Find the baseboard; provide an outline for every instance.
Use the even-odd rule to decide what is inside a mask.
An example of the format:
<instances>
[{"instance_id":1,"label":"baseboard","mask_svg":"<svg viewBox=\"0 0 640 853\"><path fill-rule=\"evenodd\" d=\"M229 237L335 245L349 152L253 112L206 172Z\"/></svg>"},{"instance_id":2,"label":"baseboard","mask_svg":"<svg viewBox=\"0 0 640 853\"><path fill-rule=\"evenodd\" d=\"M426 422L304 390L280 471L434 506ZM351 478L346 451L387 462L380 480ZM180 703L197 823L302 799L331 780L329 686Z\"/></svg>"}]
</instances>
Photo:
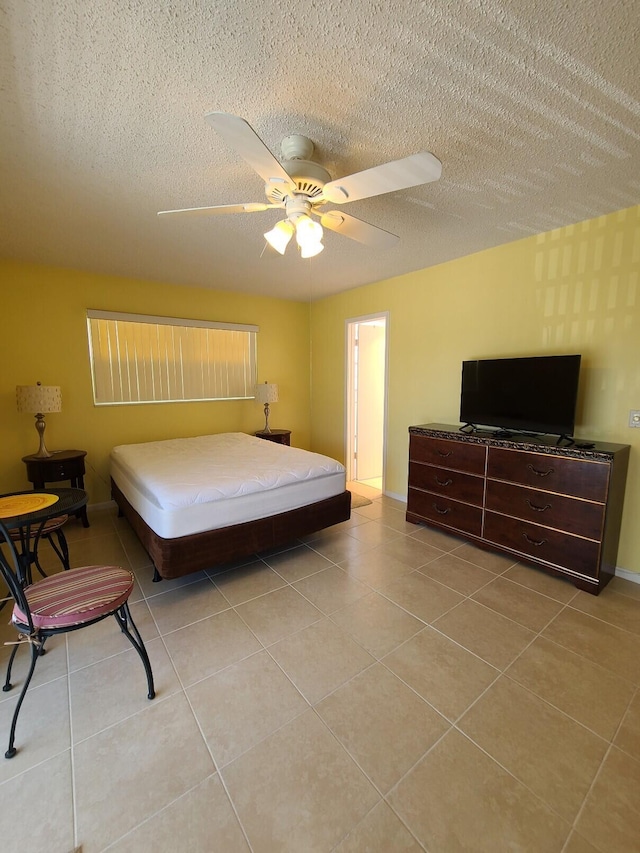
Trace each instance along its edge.
<instances>
[{"instance_id":1,"label":"baseboard","mask_svg":"<svg viewBox=\"0 0 640 853\"><path fill-rule=\"evenodd\" d=\"M623 569L619 567L616 567L615 574L616 577L620 577L626 580L628 580L634 583L640 584L640 572L633 572Z\"/></svg>"},{"instance_id":2,"label":"baseboard","mask_svg":"<svg viewBox=\"0 0 640 853\"><path fill-rule=\"evenodd\" d=\"M398 501L402 502L406 504L407 502L407 495L397 494L389 491L385 491L383 496L389 497Z\"/></svg>"},{"instance_id":3,"label":"baseboard","mask_svg":"<svg viewBox=\"0 0 640 853\"><path fill-rule=\"evenodd\" d=\"M114 500L110 500L104 502L96 503L92 503L87 505L87 511L94 510L100 510L114 508L118 508Z\"/></svg>"}]
</instances>

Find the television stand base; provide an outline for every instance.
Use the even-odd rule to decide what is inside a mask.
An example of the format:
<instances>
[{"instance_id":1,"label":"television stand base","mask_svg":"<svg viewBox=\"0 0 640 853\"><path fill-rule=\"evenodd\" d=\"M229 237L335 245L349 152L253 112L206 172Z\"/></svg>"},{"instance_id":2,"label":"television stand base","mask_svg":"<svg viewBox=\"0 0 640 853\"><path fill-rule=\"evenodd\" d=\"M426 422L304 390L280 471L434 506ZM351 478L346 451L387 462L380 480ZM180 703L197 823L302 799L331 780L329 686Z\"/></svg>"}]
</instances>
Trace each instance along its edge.
<instances>
[{"instance_id":1,"label":"television stand base","mask_svg":"<svg viewBox=\"0 0 640 853\"><path fill-rule=\"evenodd\" d=\"M557 440L556 444L559 446L563 446L561 443L564 441L568 444L564 446L571 446L575 443L573 437L566 435L560 435Z\"/></svg>"}]
</instances>

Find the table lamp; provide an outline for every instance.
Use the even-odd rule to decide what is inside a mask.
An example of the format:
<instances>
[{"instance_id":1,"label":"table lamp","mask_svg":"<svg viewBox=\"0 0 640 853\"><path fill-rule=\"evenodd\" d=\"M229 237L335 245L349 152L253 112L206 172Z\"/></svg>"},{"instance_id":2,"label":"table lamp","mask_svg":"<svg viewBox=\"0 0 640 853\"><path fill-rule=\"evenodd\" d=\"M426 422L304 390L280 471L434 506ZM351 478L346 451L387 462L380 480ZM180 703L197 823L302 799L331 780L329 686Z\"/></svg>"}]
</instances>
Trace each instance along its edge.
<instances>
[{"instance_id":1,"label":"table lamp","mask_svg":"<svg viewBox=\"0 0 640 853\"><path fill-rule=\"evenodd\" d=\"M17 412L34 414L36 419L35 425L40 441L38 451L33 455L40 458L47 458L53 455L46 448L44 440L45 422L44 413L60 412L62 408L61 399L61 390L59 386L44 386L39 382L35 385L22 385L16 386Z\"/></svg>"},{"instance_id":2,"label":"table lamp","mask_svg":"<svg viewBox=\"0 0 640 853\"><path fill-rule=\"evenodd\" d=\"M262 384L257 384L255 388L255 398L257 402L264 403L265 423L264 432L269 433L271 432L269 425L270 403L278 402L278 385L266 382Z\"/></svg>"}]
</instances>

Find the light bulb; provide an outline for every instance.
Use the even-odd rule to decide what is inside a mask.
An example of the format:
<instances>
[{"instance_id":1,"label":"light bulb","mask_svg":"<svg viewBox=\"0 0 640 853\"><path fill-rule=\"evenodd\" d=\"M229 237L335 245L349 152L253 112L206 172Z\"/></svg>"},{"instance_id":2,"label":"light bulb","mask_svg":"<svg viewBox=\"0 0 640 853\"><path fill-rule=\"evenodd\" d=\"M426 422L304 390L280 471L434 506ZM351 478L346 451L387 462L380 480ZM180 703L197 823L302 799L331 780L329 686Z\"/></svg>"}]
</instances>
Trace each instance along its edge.
<instances>
[{"instance_id":1,"label":"light bulb","mask_svg":"<svg viewBox=\"0 0 640 853\"><path fill-rule=\"evenodd\" d=\"M274 249L282 255L284 255L287 246L294 232L294 227L287 220L283 220L276 223L272 230L264 234L265 239Z\"/></svg>"},{"instance_id":2,"label":"light bulb","mask_svg":"<svg viewBox=\"0 0 640 853\"><path fill-rule=\"evenodd\" d=\"M302 248L309 244L314 245L319 243L323 236L323 231L322 226L318 223L313 221L310 217L304 215L299 217L296 223L296 238L298 245ZM314 254L318 254L317 250Z\"/></svg>"},{"instance_id":3,"label":"light bulb","mask_svg":"<svg viewBox=\"0 0 640 853\"><path fill-rule=\"evenodd\" d=\"M323 244L319 241L315 242L309 242L300 247L300 253L302 258L310 258L315 256L319 254L324 248Z\"/></svg>"}]
</instances>

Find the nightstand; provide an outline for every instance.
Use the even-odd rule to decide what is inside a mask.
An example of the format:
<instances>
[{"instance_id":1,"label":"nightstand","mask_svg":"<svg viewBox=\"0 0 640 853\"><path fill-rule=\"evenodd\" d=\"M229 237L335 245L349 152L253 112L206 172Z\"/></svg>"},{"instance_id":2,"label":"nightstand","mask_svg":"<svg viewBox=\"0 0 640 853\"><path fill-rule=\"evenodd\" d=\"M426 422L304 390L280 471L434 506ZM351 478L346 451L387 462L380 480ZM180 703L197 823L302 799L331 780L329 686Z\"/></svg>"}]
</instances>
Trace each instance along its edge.
<instances>
[{"instance_id":1,"label":"nightstand","mask_svg":"<svg viewBox=\"0 0 640 853\"><path fill-rule=\"evenodd\" d=\"M291 430L273 429L269 433L263 430L255 432L254 435L262 439L288 446L290 446L290 438Z\"/></svg>"},{"instance_id":2,"label":"nightstand","mask_svg":"<svg viewBox=\"0 0 640 853\"><path fill-rule=\"evenodd\" d=\"M52 453L50 457L41 457L30 455L23 457L22 461L26 464L28 481L33 484L34 489L45 488L46 483L58 482L66 480L70 481L72 487L84 489L84 478L85 468L84 459L87 451L77 450L67 450ZM90 527L85 505L75 515L82 520L83 527Z\"/></svg>"}]
</instances>

